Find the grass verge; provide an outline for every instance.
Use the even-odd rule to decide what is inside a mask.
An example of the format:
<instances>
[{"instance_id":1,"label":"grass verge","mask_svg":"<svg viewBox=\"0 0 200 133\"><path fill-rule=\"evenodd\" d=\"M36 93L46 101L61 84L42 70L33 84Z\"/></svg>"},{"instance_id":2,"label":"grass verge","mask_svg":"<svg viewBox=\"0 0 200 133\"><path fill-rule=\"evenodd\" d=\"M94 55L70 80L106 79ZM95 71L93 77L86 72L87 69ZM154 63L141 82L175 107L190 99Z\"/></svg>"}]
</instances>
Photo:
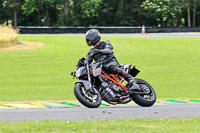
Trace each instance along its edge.
<instances>
[{"instance_id":1,"label":"grass verge","mask_svg":"<svg viewBox=\"0 0 200 133\"><path fill-rule=\"evenodd\" d=\"M73 92L74 83L78 81L70 76L70 72L75 70L78 59L86 55L89 48L85 42L85 37L52 36L24 36L19 38L20 40L34 42L40 42L45 44L45 46L39 49L19 51L0 52L0 101L18 101L49 100L74 100L75 98ZM117 58L121 64L130 63L136 66L142 72L137 76L147 81L154 87L158 97L158 99L200 99L200 76L200 61L199 63L200 55L199 53L200 49L200 38L191 38L149 37L103 37L102 40L110 40L114 47L114 51Z\"/></svg>"},{"instance_id":2,"label":"grass verge","mask_svg":"<svg viewBox=\"0 0 200 133\"><path fill-rule=\"evenodd\" d=\"M11 132L20 133L32 132L43 133L60 133L75 132L88 133L92 132L103 133L114 133L112 132L119 133L123 132L140 133L149 132L156 133L170 133L174 132L179 133L199 133L200 125L200 118L186 119L170 119L164 118L166 119L143 119L121 120L123 119L115 120L104 120L96 121L92 120L88 121L42 121L20 122L0 122L0 132L3 133L13 133Z\"/></svg>"}]
</instances>

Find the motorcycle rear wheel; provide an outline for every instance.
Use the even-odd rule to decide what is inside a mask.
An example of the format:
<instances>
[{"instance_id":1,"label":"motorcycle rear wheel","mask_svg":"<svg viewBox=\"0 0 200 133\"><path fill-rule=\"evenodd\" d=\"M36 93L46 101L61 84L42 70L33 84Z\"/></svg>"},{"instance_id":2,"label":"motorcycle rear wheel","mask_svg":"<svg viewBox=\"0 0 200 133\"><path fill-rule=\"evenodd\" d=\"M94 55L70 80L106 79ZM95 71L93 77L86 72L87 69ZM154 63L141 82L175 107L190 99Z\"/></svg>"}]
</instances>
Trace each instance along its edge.
<instances>
[{"instance_id":1,"label":"motorcycle rear wheel","mask_svg":"<svg viewBox=\"0 0 200 133\"><path fill-rule=\"evenodd\" d=\"M98 108L101 104L102 99L100 94L94 87L94 93L89 92L91 91L86 90L86 89L82 83L76 83L74 89L74 93L79 102L85 106L89 108Z\"/></svg>"},{"instance_id":2,"label":"motorcycle rear wheel","mask_svg":"<svg viewBox=\"0 0 200 133\"><path fill-rule=\"evenodd\" d=\"M149 107L153 105L156 101L156 94L154 90L150 84L145 81L141 79L135 78L136 83L141 86L144 85L147 87L148 87L148 88L150 92L147 94L138 94L136 93L131 95L134 102L139 105L143 107Z\"/></svg>"}]
</instances>

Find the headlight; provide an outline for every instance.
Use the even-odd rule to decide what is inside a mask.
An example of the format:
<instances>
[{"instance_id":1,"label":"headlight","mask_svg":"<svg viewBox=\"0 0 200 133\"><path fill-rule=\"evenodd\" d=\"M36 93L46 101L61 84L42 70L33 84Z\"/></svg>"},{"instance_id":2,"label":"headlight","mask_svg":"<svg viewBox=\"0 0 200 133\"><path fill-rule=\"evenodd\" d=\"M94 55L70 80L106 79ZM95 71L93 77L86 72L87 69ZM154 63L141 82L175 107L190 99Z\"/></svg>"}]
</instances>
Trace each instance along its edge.
<instances>
[{"instance_id":1,"label":"headlight","mask_svg":"<svg viewBox=\"0 0 200 133\"><path fill-rule=\"evenodd\" d=\"M81 73L81 68L77 69L79 70L76 70L75 76L78 78L80 77Z\"/></svg>"},{"instance_id":2,"label":"headlight","mask_svg":"<svg viewBox=\"0 0 200 133\"><path fill-rule=\"evenodd\" d=\"M86 74L86 70L85 67L80 67L80 68L76 70L75 76L78 78L80 78L80 77L85 75Z\"/></svg>"}]
</instances>

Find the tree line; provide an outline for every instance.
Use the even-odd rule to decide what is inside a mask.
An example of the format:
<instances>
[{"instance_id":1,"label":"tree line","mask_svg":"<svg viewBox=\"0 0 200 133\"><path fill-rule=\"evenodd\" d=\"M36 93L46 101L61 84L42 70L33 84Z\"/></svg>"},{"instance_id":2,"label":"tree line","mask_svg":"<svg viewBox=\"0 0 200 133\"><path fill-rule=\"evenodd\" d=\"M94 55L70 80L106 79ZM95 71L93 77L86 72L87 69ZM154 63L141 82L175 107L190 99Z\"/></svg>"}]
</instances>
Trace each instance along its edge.
<instances>
[{"instance_id":1,"label":"tree line","mask_svg":"<svg viewBox=\"0 0 200 133\"><path fill-rule=\"evenodd\" d=\"M0 24L4 24L6 25L10 24L14 26L139 26L143 25L155 27L191 27L200 26L200 0L0 0Z\"/></svg>"}]
</instances>

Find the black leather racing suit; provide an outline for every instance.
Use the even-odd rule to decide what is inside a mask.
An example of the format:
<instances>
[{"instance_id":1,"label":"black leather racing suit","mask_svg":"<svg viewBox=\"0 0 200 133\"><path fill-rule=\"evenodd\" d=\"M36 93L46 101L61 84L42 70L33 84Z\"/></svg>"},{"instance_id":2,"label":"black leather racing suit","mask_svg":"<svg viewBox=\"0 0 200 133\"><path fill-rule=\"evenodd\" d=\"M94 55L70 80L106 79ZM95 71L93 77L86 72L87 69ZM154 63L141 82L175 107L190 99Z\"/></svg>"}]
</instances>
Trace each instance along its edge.
<instances>
[{"instance_id":1,"label":"black leather racing suit","mask_svg":"<svg viewBox=\"0 0 200 133\"><path fill-rule=\"evenodd\" d=\"M92 63L93 58L96 61L101 61L103 64L103 69L113 74L118 74L118 75L123 77L129 82L131 80L133 80L133 77L129 74L125 72L121 67L120 69L120 65L117 60L115 56L113 51L111 50L113 50L113 46L111 45L110 41L106 40L107 41L100 41L98 46L92 48L88 51L87 55L87 59L89 59L88 62L89 64ZM89 58L88 57L97 49L99 53L95 54L93 57Z\"/></svg>"}]
</instances>

